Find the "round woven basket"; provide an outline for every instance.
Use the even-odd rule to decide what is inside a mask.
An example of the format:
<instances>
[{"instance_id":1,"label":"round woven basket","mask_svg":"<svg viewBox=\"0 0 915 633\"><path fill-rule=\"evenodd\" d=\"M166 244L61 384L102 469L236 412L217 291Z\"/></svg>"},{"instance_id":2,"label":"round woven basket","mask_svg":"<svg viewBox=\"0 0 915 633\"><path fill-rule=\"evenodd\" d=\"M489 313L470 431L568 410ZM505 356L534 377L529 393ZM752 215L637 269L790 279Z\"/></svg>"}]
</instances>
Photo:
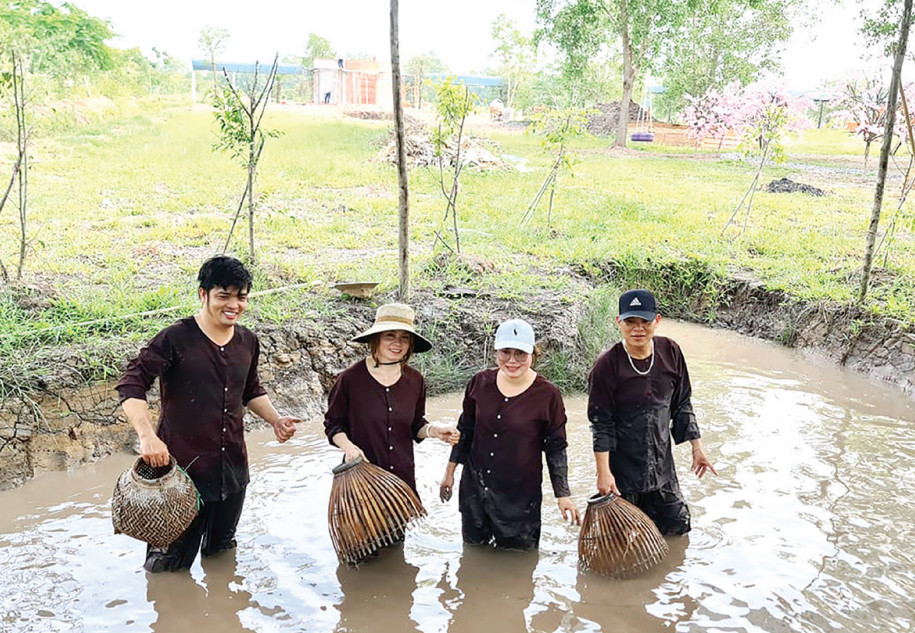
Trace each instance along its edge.
<instances>
[{"instance_id":1,"label":"round woven basket","mask_svg":"<svg viewBox=\"0 0 915 633\"><path fill-rule=\"evenodd\" d=\"M340 563L354 565L380 548L400 540L409 526L425 516L426 512L414 491L399 477L359 457L333 468L334 476L328 510L329 533Z\"/></svg>"},{"instance_id":2,"label":"round woven basket","mask_svg":"<svg viewBox=\"0 0 915 633\"><path fill-rule=\"evenodd\" d=\"M119 476L112 497L112 520L115 534L122 533L157 547L166 547L185 531L197 514L200 502L197 490L190 478L177 464L174 458L165 467L152 467L139 458L136 463Z\"/></svg>"},{"instance_id":3,"label":"round woven basket","mask_svg":"<svg viewBox=\"0 0 915 633\"><path fill-rule=\"evenodd\" d=\"M619 577L626 577L646 571L658 563L668 554L669 546L651 519L640 508L611 493L606 495L594 495L589 499L579 538L579 562L582 567L604 575Z\"/></svg>"}]
</instances>

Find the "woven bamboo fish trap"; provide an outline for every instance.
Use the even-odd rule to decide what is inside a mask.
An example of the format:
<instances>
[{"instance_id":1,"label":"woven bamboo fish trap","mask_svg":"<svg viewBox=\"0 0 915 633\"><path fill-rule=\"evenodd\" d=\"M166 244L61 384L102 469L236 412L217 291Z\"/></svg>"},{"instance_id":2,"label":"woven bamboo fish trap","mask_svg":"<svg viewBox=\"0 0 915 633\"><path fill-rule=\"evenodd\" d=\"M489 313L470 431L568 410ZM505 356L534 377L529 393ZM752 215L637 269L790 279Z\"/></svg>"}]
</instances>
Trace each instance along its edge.
<instances>
[{"instance_id":1,"label":"woven bamboo fish trap","mask_svg":"<svg viewBox=\"0 0 915 633\"><path fill-rule=\"evenodd\" d=\"M382 547L396 542L402 538L407 528L425 516L426 512L415 492L400 478L364 460L360 457L339 465L333 469L334 476L328 510L329 533L340 563L354 565Z\"/></svg>"},{"instance_id":2,"label":"woven bamboo fish trap","mask_svg":"<svg viewBox=\"0 0 915 633\"><path fill-rule=\"evenodd\" d=\"M185 531L196 516L199 509L199 497L196 487L185 471L178 467L174 457L165 467L154 467L146 464L141 457L136 463L119 476L112 497L112 520L115 534L122 533L157 547L166 547Z\"/></svg>"},{"instance_id":3,"label":"woven bamboo fish trap","mask_svg":"<svg viewBox=\"0 0 915 633\"><path fill-rule=\"evenodd\" d=\"M669 553L669 546L651 519L636 506L611 493L606 495L594 495L589 499L579 538L579 562L582 567L604 575L619 577L627 577L646 571L662 560Z\"/></svg>"}]
</instances>

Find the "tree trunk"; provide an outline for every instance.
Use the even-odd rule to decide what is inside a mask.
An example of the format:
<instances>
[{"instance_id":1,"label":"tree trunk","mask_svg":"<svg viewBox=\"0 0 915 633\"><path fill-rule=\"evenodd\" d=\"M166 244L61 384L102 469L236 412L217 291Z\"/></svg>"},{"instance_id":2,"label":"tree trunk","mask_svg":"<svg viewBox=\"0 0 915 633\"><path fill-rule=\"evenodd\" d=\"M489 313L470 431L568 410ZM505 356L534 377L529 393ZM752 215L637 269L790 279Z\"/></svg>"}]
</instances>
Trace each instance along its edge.
<instances>
[{"instance_id":1,"label":"tree trunk","mask_svg":"<svg viewBox=\"0 0 915 633\"><path fill-rule=\"evenodd\" d=\"M860 291L858 299L862 304L866 296L873 262L874 249L881 213L890 149L892 141L897 97L900 86L901 69L904 61L911 20L912 6L912 0L905 0L903 16L900 26L899 40L896 47L894 63L889 90L887 104L885 130L878 167L878 174L871 217L867 233Z\"/></svg>"},{"instance_id":2,"label":"tree trunk","mask_svg":"<svg viewBox=\"0 0 915 633\"><path fill-rule=\"evenodd\" d=\"M17 124L17 162L19 166L18 185L20 237L19 254L17 269L17 279L21 279L27 251L28 169L29 165L28 150L29 134L26 115L27 100L25 94L25 70L23 60L14 52L12 55L13 69L12 81L14 90L14 101Z\"/></svg>"},{"instance_id":3,"label":"tree trunk","mask_svg":"<svg viewBox=\"0 0 915 633\"><path fill-rule=\"evenodd\" d=\"M399 300L405 302L409 300L410 292L409 248L409 196L404 141L403 115L401 99L401 78L399 48L399 28L398 24L399 0L390 0L390 36L393 100L399 194L398 268L399 272L399 285L398 296Z\"/></svg>"},{"instance_id":4,"label":"tree trunk","mask_svg":"<svg viewBox=\"0 0 915 633\"><path fill-rule=\"evenodd\" d=\"M619 148L625 148L627 144L629 113L629 107L632 92L634 75L633 58L629 35L628 13L627 0L620 0L620 34L622 43L623 65L623 89L616 135L613 146Z\"/></svg>"},{"instance_id":5,"label":"tree trunk","mask_svg":"<svg viewBox=\"0 0 915 633\"><path fill-rule=\"evenodd\" d=\"M252 265L256 262L254 236L254 214L255 210L254 201L254 179L256 164L253 135L249 148L249 158L247 183L248 203L248 215L249 245L250 261Z\"/></svg>"}]
</instances>

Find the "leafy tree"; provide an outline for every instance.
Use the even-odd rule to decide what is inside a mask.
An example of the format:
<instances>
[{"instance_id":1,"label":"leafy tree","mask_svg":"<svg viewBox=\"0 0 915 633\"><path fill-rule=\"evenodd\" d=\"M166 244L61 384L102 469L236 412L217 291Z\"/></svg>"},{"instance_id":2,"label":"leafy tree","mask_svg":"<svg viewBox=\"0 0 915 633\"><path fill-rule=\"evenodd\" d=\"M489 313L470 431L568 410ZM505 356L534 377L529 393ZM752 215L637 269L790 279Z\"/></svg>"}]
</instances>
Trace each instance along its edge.
<instances>
[{"instance_id":1,"label":"leafy tree","mask_svg":"<svg viewBox=\"0 0 915 633\"><path fill-rule=\"evenodd\" d=\"M778 72L781 66L780 47L792 34L791 19L796 0L695 0L691 15L665 37L660 50L664 62L659 67L661 80L666 90L661 99L661 106L677 112L684 106L684 95L703 95L711 86L720 89L736 81L742 87L757 80L764 74Z\"/></svg>"},{"instance_id":2,"label":"leafy tree","mask_svg":"<svg viewBox=\"0 0 915 633\"><path fill-rule=\"evenodd\" d=\"M411 88L414 94L413 102L419 110L422 106L423 90L426 85L424 77L429 73L435 73L448 72L448 66L432 51L411 57L406 63L405 68L407 75L411 77Z\"/></svg>"},{"instance_id":3,"label":"leafy tree","mask_svg":"<svg viewBox=\"0 0 915 633\"><path fill-rule=\"evenodd\" d=\"M542 147L555 154L552 167L521 219L521 224L526 225L531 221L533 214L546 190L550 191L547 220L547 229L551 224L551 215L556 184L561 171L570 170L576 161L576 156L568 152L568 144L571 139L588 135L587 126L590 113L587 109L574 107L566 108L544 108L535 114L528 132L541 136Z\"/></svg>"},{"instance_id":4,"label":"leafy tree","mask_svg":"<svg viewBox=\"0 0 915 633\"><path fill-rule=\"evenodd\" d=\"M515 22L501 13L492 24L491 33L497 45L491 56L496 60L495 73L505 80L505 105L510 108L515 108L521 105L526 108L531 105L534 76L533 70L536 65L536 49L533 44L533 38L522 33Z\"/></svg>"},{"instance_id":5,"label":"leafy tree","mask_svg":"<svg viewBox=\"0 0 915 633\"><path fill-rule=\"evenodd\" d=\"M307 68L313 68L315 58L331 58L335 57L335 51L329 40L312 32L309 33L307 42L305 48L305 56L303 59L303 65Z\"/></svg>"},{"instance_id":6,"label":"leafy tree","mask_svg":"<svg viewBox=\"0 0 915 633\"><path fill-rule=\"evenodd\" d=\"M200 48L206 55L214 74L214 82L216 71L216 59L225 50L225 46L230 37L229 31L224 28L207 25L202 28L198 40L198 44Z\"/></svg>"},{"instance_id":7,"label":"leafy tree","mask_svg":"<svg viewBox=\"0 0 915 633\"><path fill-rule=\"evenodd\" d=\"M28 248L28 216L30 151L33 128L32 100L30 90L30 83L34 74L43 73L62 81L74 72L85 72L91 69L104 70L111 67L112 57L105 41L113 35L107 21L92 17L82 10L70 4L58 6L42 0L0 0L0 55L7 70L0 77L0 86L6 98L11 98L16 121L16 149L14 163L8 183L0 203L0 213L6 204L14 185L18 184L17 197L20 233L17 278L21 278ZM9 278L5 268L0 262L0 273L5 278Z\"/></svg>"},{"instance_id":8,"label":"leafy tree","mask_svg":"<svg viewBox=\"0 0 915 633\"><path fill-rule=\"evenodd\" d=\"M447 242L439 231L435 231L436 238L444 246L460 255L461 251L457 212L457 202L459 191L460 178L463 166L461 159L463 129L467 116L472 112L479 98L466 86L456 82L452 76L435 85L436 100L435 107L438 127L433 136L433 142L439 165L439 182L442 192L446 199L446 208L442 220L442 224L451 216L454 240L454 250ZM446 187L444 172L444 157L448 149L454 154L450 186Z\"/></svg>"},{"instance_id":9,"label":"leafy tree","mask_svg":"<svg viewBox=\"0 0 915 633\"><path fill-rule=\"evenodd\" d=\"M564 56L566 72L574 77L582 77L591 57L598 53L605 44L618 39L623 61L621 109L614 146L625 147L627 138L628 112L634 85L641 73L650 68L652 60L656 59L663 40L682 25L689 12L690 0L537 0L537 13L541 28L539 36L552 41Z\"/></svg>"},{"instance_id":10,"label":"leafy tree","mask_svg":"<svg viewBox=\"0 0 915 633\"><path fill-rule=\"evenodd\" d=\"M267 138L275 138L281 133L277 130L265 130L261 126L275 78L278 64L278 55L265 77L260 71L260 66L256 63L253 79L242 86L235 86L223 69L224 81L216 84L213 93L214 116L219 127L219 139L213 146L214 150L226 152L245 167L247 174L246 186L233 219L223 251L227 250L246 199L248 204L249 254L252 263L256 261L254 234L255 199L254 190L257 166Z\"/></svg>"}]
</instances>

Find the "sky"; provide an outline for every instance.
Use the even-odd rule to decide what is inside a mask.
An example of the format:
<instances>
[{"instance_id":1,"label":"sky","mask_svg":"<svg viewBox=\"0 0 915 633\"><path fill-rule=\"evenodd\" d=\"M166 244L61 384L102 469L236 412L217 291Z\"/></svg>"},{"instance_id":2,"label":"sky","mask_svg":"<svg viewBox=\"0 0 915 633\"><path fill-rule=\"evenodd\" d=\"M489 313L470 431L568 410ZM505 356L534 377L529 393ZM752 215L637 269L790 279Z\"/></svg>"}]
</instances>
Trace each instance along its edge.
<instances>
[{"instance_id":1,"label":"sky","mask_svg":"<svg viewBox=\"0 0 915 633\"><path fill-rule=\"evenodd\" d=\"M357 53L389 59L389 2L385 0L332 0L318 3L313 0L156 0L73 0L76 5L97 17L108 18L120 37L110 43L123 48L139 47L149 55L153 46L181 59L203 58L197 42L203 26L225 27L231 34L222 60L238 62L271 61L274 53L303 55L309 32L314 32L330 41L340 57ZM535 29L534 0L400 0L400 52L404 61L417 54L433 51L456 73L481 72L492 64L489 55L494 47L490 34L491 24L501 12L516 21L525 33ZM781 79L789 90L815 90L825 80L861 72L868 64L860 60L865 51L858 33L860 10L859 0L823 0L807 26L797 28L783 55L785 72ZM870 67L877 63L888 69L888 63L870 61Z\"/></svg>"}]
</instances>

